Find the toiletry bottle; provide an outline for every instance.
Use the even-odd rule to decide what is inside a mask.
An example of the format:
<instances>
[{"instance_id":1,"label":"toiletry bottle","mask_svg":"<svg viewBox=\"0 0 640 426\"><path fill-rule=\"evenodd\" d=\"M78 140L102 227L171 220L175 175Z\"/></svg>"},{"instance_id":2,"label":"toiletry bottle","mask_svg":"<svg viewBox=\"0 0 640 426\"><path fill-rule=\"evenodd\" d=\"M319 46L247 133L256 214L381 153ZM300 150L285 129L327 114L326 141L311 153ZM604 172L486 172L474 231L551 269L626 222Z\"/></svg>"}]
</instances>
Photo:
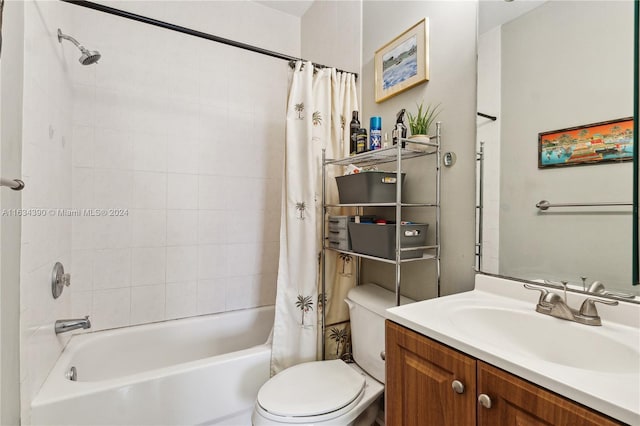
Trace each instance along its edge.
<instances>
[{"instance_id":1,"label":"toiletry bottle","mask_svg":"<svg viewBox=\"0 0 640 426\"><path fill-rule=\"evenodd\" d=\"M407 138L407 128L404 123L404 119L405 109L401 109L398 113L396 123L394 128L392 132L392 137L393 145L396 145L401 138ZM403 141L402 145L403 149L405 144Z\"/></svg>"},{"instance_id":2,"label":"toiletry bottle","mask_svg":"<svg viewBox=\"0 0 640 426\"><path fill-rule=\"evenodd\" d=\"M370 150L374 150L381 149L381 117L375 116L370 118Z\"/></svg>"},{"instance_id":3,"label":"toiletry bottle","mask_svg":"<svg viewBox=\"0 0 640 426\"><path fill-rule=\"evenodd\" d=\"M358 111L352 111L352 119L350 123L350 154L353 155L357 152L357 135L360 128L360 123L358 119Z\"/></svg>"},{"instance_id":4,"label":"toiletry bottle","mask_svg":"<svg viewBox=\"0 0 640 426\"><path fill-rule=\"evenodd\" d=\"M358 130L357 138L357 142L356 153L361 153L366 151L367 149L367 133L366 129L362 128Z\"/></svg>"}]
</instances>

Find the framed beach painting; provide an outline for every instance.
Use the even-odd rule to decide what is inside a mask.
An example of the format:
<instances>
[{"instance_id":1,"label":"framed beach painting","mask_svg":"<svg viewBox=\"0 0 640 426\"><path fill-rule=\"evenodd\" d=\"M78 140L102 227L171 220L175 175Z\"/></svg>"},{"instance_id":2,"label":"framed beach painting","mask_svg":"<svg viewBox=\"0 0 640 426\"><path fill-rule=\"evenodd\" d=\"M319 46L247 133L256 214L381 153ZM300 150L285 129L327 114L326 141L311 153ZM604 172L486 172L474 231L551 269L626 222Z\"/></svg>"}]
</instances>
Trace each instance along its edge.
<instances>
[{"instance_id":1,"label":"framed beach painting","mask_svg":"<svg viewBox=\"0 0 640 426\"><path fill-rule=\"evenodd\" d=\"M424 18L416 24L376 51L374 59L375 75L375 100L379 103L397 94L429 79L428 54L428 19Z\"/></svg>"},{"instance_id":2,"label":"framed beach painting","mask_svg":"<svg viewBox=\"0 0 640 426\"><path fill-rule=\"evenodd\" d=\"M632 117L619 119L585 125L542 133L538 137L538 168L569 166L595 164L606 162L612 162L629 161L633 159L634 146L633 142L634 126Z\"/></svg>"}]
</instances>

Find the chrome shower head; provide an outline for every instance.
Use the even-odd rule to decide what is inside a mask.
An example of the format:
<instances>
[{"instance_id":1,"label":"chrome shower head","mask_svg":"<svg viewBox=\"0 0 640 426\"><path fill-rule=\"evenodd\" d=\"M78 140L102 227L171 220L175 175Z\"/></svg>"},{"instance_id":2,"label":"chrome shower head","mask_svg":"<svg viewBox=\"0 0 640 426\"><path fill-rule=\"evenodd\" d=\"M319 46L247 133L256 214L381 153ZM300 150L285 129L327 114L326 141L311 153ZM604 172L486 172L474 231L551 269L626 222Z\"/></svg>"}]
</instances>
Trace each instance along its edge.
<instances>
[{"instance_id":1,"label":"chrome shower head","mask_svg":"<svg viewBox=\"0 0 640 426\"><path fill-rule=\"evenodd\" d=\"M80 50L82 54L78 61L83 65L90 65L97 62L101 57L101 54L97 51L89 51L83 46L74 38L70 36L63 34L59 28L57 34L59 43L60 42L61 44L63 39L69 40L71 42Z\"/></svg>"},{"instance_id":2,"label":"chrome shower head","mask_svg":"<svg viewBox=\"0 0 640 426\"><path fill-rule=\"evenodd\" d=\"M97 51L89 51L86 49L81 49L82 53L81 57L79 58L79 62L83 65L90 65L94 63L97 63L100 58L101 58L101 54Z\"/></svg>"}]
</instances>

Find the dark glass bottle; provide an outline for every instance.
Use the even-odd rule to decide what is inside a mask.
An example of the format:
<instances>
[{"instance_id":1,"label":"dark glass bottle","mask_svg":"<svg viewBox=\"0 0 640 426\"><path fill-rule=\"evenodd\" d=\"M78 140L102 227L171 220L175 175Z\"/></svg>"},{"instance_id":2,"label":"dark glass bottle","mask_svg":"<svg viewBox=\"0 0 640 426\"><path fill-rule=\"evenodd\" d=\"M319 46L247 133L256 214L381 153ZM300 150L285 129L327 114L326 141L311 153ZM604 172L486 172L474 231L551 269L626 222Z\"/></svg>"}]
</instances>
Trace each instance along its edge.
<instances>
[{"instance_id":1,"label":"dark glass bottle","mask_svg":"<svg viewBox=\"0 0 640 426\"><path fill-rule=\"evenodd\" d=\"M352 111L352 119L350 123L350 148L349 152L353 155L357 152L357 138L358 132L360 128L360 123L358 119L358 111Z\"/></svg>"},{"instance_id":2,"label":"dark glass bottle","mask_svg":"<svg viewBox=\"0 0 640 426\"><path fill-rule=\"evenodd\" d=\"M361 153L367 151L367 140L368 142L367 134L367 130L363 128L362 128L358 130L357 137L356 153Z\"/></svg>"},{"instance_id":3,"label":"dark glass bottle","mask_svg":"<svg viewBox=\"0 0 640 426\"><path fill-rule=\"evenodd\" d=\"M407 137L407 128L404 123L404 119L405 109L401 109L397 115L397 119L396 124L392 132L393 145L396 145L401 138L403 139ZM406 147L405 146L405 142L403 140L402 144L402 148Z\"/></svg>"}]
</instances>

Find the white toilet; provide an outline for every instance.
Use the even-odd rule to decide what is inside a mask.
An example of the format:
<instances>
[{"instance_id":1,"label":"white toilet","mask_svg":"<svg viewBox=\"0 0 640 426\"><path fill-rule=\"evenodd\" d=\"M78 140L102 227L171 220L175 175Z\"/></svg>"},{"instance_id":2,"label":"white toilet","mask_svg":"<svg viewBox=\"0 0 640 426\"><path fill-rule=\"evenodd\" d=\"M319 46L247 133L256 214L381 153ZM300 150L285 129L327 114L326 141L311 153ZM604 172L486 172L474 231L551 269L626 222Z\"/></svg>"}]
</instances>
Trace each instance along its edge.
<instances>
[{"instance_id":1,"label":"white toilet","mask_svg":"<svg viewBox=\"0 0 640 426\"><path fill-rule=\"evenodd\" d=\"M385 347L384 310L395 305L395 294L374 284L364 284L349 291L346 301L350 309L353 357L356 363L348 364L341 360L319 361L304 363L288 368L270 379L260 388L252 417L253 426L290 424L305 425L324 425L347 426L354 425L358 417L373 414L374 418L378 408L373 405L384 392L385 366L382 356Z\"/></svg>"}]
</instances>

